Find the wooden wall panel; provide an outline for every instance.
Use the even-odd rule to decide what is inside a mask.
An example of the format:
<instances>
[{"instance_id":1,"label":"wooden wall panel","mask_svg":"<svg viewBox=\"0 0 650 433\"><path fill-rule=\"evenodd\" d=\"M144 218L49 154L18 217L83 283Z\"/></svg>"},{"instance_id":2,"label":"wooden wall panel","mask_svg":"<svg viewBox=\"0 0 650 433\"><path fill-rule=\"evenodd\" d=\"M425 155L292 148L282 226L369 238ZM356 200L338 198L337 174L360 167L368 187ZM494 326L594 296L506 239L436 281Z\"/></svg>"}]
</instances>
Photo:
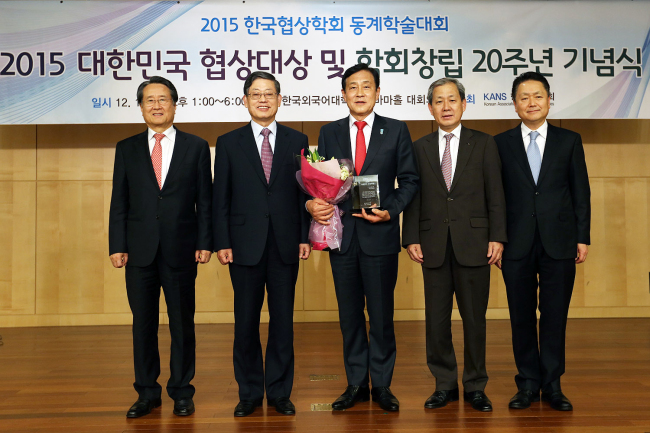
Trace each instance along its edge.
<instances>
[{"instance_id":1,"label":"wooden wall panel","mask_svg":"<svg viewBox=\"0 0 650 433\"><path fill-rule=\"evenodd\" d=\"M16 181L36 180L36 125L0 125L0 181L7 181L11 180Z\"/></svg>"},{"instance_id":2,"label":"wooden wall panel","mask_svg":"<svg viewBox=\"0 0 650 433\"><path fill-rule=\"evenodd\" d=\"M104 275L108 251L105 233L105 218L108 211L105 207L104 195L108 189L103 182L89 181L39 181L37 187L37 208L36 237L37 241L36 292L36 314L95 313L99 314L104 312Z\"/></svg>"},{"instance_id":3,"label":"wooden wall panel","mask_svg":"<svg viewBox=\"0 0 650 433\"><path fill-rule=\"evenodd\" d=\"M145 130L145 126L138 124L112 125L103 125L42 125L38 127L37 175L39 180L47 181L100 180L108 181L112 180L112 176L116 142Z\"/></svg>"},{"instance_id":4,"label":"wooden wall panel","mask_svg":"<svg viewBox=\"0 0 650 433\"><path fill-rule=\"evenodd\" d=\"M35 264L36 260L35 245L36 187L36 182L31 181L9 182L0 180L0 315L9 314L34 314L35 306Z\"/></svg>"},{"instance_id":5,"label":"wooden wall panel","mask_svg":"<svg viewBox=\"0 0 650 433\"><path fill-rule=\"evenodd\" d=\"M117 141L145 130L142 124L128 125L74 125L0 126L0 244L4 253L0 253L0 326L23 326L128 323L130 316L124 281L124 271L112 268L108 256L107 236L114 149ZM550 122L582 133L592 189L592 243L587 263L578 267L571 311L572 317L650 317L650 218L648 207L650 186L650 120L554 120ZM301 264L296 290L295 317L299 321L338 320L337 305L328 253L313 252L311 259ZM210 264L199 267L197 281L197 322L232 322L233 294L227 267L221 266L214 255ZM422 320L424 300L421 268L402 250L395 296L396 320ZM507 297L500 270L492 268L488 318L507 318ZM206 138L213 153L217 137L244 124L240 123L179 123L179 129ZM464 125L493 135L518 125L518 120L467 120ZM320 127L328 122L289 122L284 124L308 134L312 146L316 146ZM433 120L407 122L413 141L438 128ZM161 322L166 323L164 302L161 298ZM263 312L261 320L268 320L268 313Z\"/></svg>"}]
</instances>

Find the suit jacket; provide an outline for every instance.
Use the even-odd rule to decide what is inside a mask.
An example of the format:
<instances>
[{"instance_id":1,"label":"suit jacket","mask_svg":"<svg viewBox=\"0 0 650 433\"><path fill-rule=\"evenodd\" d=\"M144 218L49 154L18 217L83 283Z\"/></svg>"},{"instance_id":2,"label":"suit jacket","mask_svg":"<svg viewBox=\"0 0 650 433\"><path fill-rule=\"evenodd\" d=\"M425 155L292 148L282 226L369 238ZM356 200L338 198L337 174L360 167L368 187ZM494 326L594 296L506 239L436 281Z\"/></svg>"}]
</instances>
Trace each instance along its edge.
<instances>
[{"instance_id":1,"label":"suit jacket","mask_svg":"<svg viewBox=\"0 0 650 433\"><path fill-rule=\"evenodd\" d=\"M390 221L373 224L366 220L355 217L349 212L353 206L351 197L339 204L339 208L345 212L342 218L344 228L341 250L334 253L345 253L350 245L352 234L356 229L360 246L364 253L373 256L400 253L400 234L399 215L412 199L419 187L419 181L410 134L405 123L397 120L375 115L367 154L360 175L379 175L380 206L389 211ZM349 116L321 127L318 145L318 153L326 159L352 159L352 154L350 138ZM400 188L395 188L396 177Z\"/></svg>"},{"instance_id":2,"label":"suit jacket","mask_svg":"<svg viewBox=\"0 0 650 433\"><path fill-rule=\"evenodd\" d=\"M270 219L282 261L287 264L299 262L299 243L308 243L309 215L305 208L306 196L300 189L295 175L299 167L295 156L308 149L308 139L306 135L278 123L270 180L267 184L252 128L250 124L220 136L217 141L215 154L213 203L214 229L214 251L232 248L234 263L249 266L259 263L266 245Z\"/></svg>"},{"instance_id":3,"label":"suit jacket","mask_svg":"<svg viewBox=\"0 0 650 433\"><path fill-rule=\"evenodd\" d=\"M456 167L449 192L441 169L438 132L427 135L414 143L421 181L421 189L405 212L403 220L403 245L421 244L425 268L435 268L441 266L444 261L448 236L450 232L453 250L458 262L464 266L482 266L488 263L487 253L489 242L506 242L506 215L504 194L501 179L501 165L496 145L493 138L485 133L461 127Z\"/></svg>"},{"instance_id":4,"label":"suit jacket","mask_svg":"<svg viewBox=\"0 0 650 433\"><path fill-rule=\"evenodd\" d=\"M109 254L129 253L128 265L146 266L153 262L159 246L166 263L174 268L195 264L195 250L212 250L210 149L206 141L196 136L176 130L175 144L169 169L163 188L159 189L151 159L147 137L147 131L119 142L116 149L109 223Z\"/></svg>"},{"instance_id":5,"label":"suit jacket","mask_svg":"<svg viewBox=\"0 0 650 433\"><path fill-rule=\"evenodd\" d=\"M503 167L502 171L507 210L508 236L510 242L505 248L503 258L514 260L522 258L531 250L537 225L542 245L549 256L555 259L568 259L576 257L577 243L590 244L590 188L582 142L579 134L549 124L544 153L537 186L532 176L524 145L520 125L495 137Z\"/></svg>"}]
</instances>

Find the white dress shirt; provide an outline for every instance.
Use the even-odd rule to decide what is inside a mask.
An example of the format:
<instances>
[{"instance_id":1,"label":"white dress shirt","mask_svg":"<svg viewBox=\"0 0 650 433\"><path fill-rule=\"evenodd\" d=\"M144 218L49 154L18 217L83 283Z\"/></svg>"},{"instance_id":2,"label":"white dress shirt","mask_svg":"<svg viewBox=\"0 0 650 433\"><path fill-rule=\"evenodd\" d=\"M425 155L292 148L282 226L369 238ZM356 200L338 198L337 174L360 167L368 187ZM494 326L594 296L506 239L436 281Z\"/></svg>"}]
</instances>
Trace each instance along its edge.
<instances>
[{"instance_id":1,"label":"white dress shirt","mask_svg":"<svg viewBox=\"0 0 650 433\"><path fill-rule=\"evenodd\" d=\"M268 137L272 152L274 153L276 137L277 135L277 122L274 120L270 125L266 127L262 126L255 122L256 121L251 120L251 125L256 142L259 155L261 156L262 146L264 138L262 131L264 128L268 128L271 132Z\"/></svg>"},{"instance_id":2,"label":"white dress shirt","mask_svg":"<svg viewBox=\"0 0 650 433\"><path fill-rule=\"evenodd\" d=\"M354 167L356 155L356 140L358 129L354 122L358 121L351 115L349 116L350 134L351 150L353 167ZM365 141L366 149L366 153L367 153L374 120L375 120L375 115L374 111L366 117L363 121L366 122L366 126L364 126L363 130Z\"/></svg>"},{"instance_id":3,"label":"white dress shirt","mask_svg":"<svg viewBox=\"0 0 650 433\"><path fill-rule=\"evenodd\" d=\"M162 154L161 181L161 185L164 185L166 177L168 173L173 153L175 141L176 131L172 125L169 129L162 133L166 136L161 140ZM148 131L148 140L150 155L153 151L156 141L153 135L157 133L149 128Z\"/></svg>"},{"instance_id":4,"label":"white dress shirt","mask_svg":"<svg viewBox=\"0 0 650 433\"><path fill-rule=\"evenodd\" d=\"M535 140L540 150L541 160L543 160L546 138L547 138L548 124L546 120L543 125L538 128L537 131L539 134ZM532 130L530 129L522 122L521 127L522 132L522 136L524 143L526 153L530 142L530 134Z\"/></svg>"},{"instance_id":5,"label":"white dress shirt","mask_svg":"<svg viewBox=\"0 0 650 433\"><path fill-rule=\"evenodd\" d=\"M453 136L450 143L451 169L451 178L453 182L456 167L459 144L461 129L460 123L451 133ZM441 165L444 156L444 152L446 147L446 139L444 136L448 133L438 128L439 148L439 156Z\"/></svg>"}]
</instances>

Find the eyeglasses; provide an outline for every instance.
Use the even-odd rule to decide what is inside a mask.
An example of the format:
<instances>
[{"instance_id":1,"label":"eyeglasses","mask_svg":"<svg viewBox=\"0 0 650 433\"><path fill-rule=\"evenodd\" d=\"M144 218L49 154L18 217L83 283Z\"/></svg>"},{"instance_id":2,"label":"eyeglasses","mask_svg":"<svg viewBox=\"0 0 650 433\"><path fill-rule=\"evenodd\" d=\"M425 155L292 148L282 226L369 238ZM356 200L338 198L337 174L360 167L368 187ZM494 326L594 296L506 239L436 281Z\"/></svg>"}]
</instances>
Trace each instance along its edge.
<instances>
[{"instance_id":1,"label":"eyeglasses","mask_svg":"<svg viewBox=\"0 0 650 433\"><path fill-rule=\"evenodd\" d=\"M255 101L260 100L263 95L265 99L269 100L273 98L278 94L276 93L267 92L263 93L249 93L248 95L250 99Z\"/></svg>"},{"instance_id":2,"label":"eyeglasses","mask_svg":"<svg viewBox=\"0 0 650 433\"><path fill-rule=\"evenodd\" d=\"M158 99L147 99L144 103L145 105L149 107L154 106L157 102L160 106L164 106L170 103L171 103L171 99L165 98L160 98Z\"/></svg>"}]
</instances>

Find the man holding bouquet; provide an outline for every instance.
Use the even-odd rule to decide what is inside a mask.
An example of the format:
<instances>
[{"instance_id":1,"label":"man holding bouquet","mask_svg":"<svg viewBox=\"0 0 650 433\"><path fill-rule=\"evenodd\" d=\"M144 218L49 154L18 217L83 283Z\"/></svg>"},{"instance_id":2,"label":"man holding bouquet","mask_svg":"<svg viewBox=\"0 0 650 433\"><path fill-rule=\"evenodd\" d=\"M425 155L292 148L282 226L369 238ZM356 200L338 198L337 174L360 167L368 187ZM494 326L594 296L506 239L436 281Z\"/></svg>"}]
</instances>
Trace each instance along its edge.
<instances>
[{"instance_id":1,"label":"man holding bouquet","mask_svg":"<svg viewBox=\"0 0 650 433\"><path fill-rule=\"evenodd\" d=\"M386 411L399 411L399 403L390 390L396 352L393 322L394 292L398 270L398 255L400 251L400 235L399 216L418 190L418 175L409 130L404 122L376 115L373 110L380 91L378 71L359 63L345 71L342 80L342 93L351 115L321 127L317 152L326 159L352 159L356 175L377 175L381 208L352 214L352 197L338 205L342 212L343 236L341 248L330 252L330 259L337 297L344 348L344 361L348 382L346 390L332 405L333 410L342 410L352 407L357 401L368 401L370 397L369 381L372 380L372 398ZM320 199L307 201L307 207L314 220L322 224L329 224L328 220L333 216L333 206ZM368 339L363 305L367 305L370 326ZM400 187L395 188L395 179Z\"/></svg>"},{"instance_id":2,"label":"man holding bouquet","mask_svg":"<svg viewBox=\"0 0 650 433\"><path fill-rule=\"evenodd\" d=\"M309 216L305 210L306 197L300 189L296 180L295 156L308 149L308 136L275 122L275 117L281 101L280 84L272 74L257 71L250 74L244 85L244 102L252 118L250 123L218 138L215 153L213 200L214 246L221 265L228 264L234 293L235 334L233 354L235 377L239 386L239 402L234 411L234 416L248 416L262 404L266 388L267 406L274 406L277 412L288 415L295 415L295 408L290 399L294 375L293 320L294 297L300 259L308 259L311 250L308 241ZM260 314L264 299L265 286L268 293L269 329L265 364L263 360L259 331Z\"/></svg>"}]
</instances>

